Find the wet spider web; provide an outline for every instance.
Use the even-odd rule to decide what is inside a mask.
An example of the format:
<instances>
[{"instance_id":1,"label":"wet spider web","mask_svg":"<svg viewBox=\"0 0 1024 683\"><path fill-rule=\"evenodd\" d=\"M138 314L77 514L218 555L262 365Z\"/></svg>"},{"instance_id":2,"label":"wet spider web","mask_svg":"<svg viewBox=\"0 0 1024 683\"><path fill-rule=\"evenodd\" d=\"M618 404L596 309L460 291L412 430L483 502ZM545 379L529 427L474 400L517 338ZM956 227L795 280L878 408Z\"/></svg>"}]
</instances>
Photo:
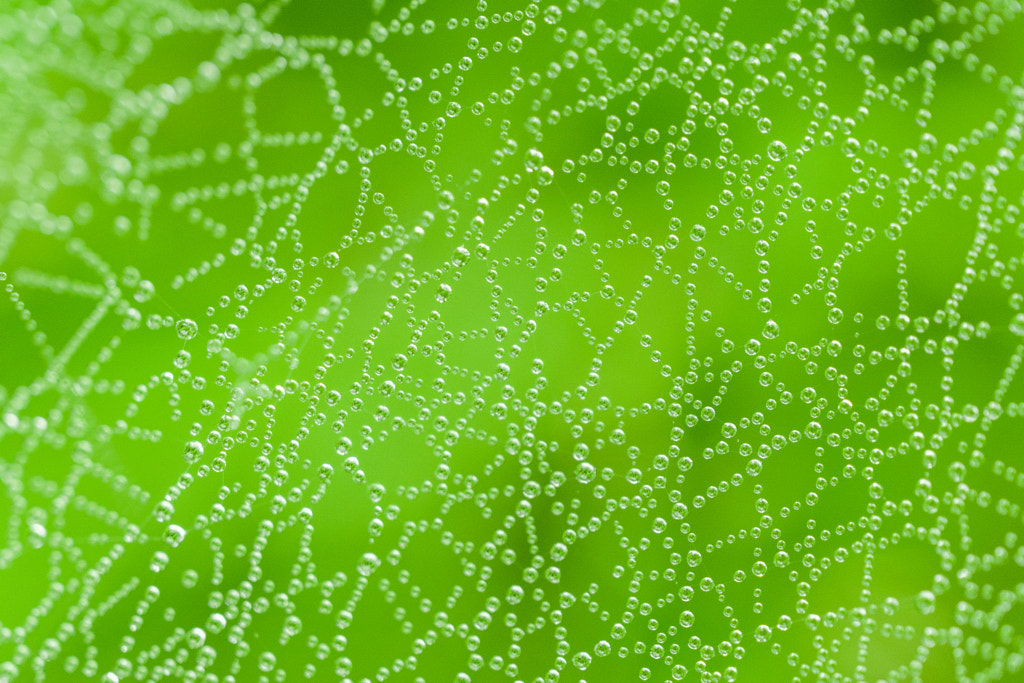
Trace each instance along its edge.
<instances>
[{"instance_id":1,"label":"wet spider web","mask_svg":"<svg viewBox=\"0 0 1024 683\"><path fill-rule=\"evenodd\" d=\"M67 2L9 4L0 17L0 350L0 577L0 680L373 681L946 681L1018 680L1024 667L1024 546L1020 545L1024 396L1016 376L1024 353L1023 225L1024 54L1019 2L601 2L277 2L220 7L159 1Z\"/></svg>"}]
</instances>

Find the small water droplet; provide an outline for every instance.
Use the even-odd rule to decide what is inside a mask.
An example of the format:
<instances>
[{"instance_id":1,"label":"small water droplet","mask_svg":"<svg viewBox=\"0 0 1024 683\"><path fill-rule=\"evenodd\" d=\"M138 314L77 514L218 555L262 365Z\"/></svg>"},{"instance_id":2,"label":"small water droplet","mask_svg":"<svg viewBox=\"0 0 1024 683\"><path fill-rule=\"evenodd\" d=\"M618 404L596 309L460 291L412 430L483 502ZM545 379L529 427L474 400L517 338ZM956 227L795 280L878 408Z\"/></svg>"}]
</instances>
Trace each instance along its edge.
<instances>
[{"instance_id":1,"label":"small water droplet","mask_svg":"<svg viewBox=\"0 0 1024 683\"><path fill-rule=\"evenodd\" d=\"M176 332L179 339L186 341L190 340L196 337L198 333L198 326L196 322L190 319L185 318L180 320L176 324Z\"/></svg>"},{"instance_id":2,"label":"small water droplet","mask_svg":"<svg viewBox=\"0 0 1024 683\"><path fill-rule=\"evenodd\" d=\"M779 162L785 159L788 155L788 148L781 140L775 140L768 145L768 155L771 160L775 162Z\"/></svg>"}]
</instances>

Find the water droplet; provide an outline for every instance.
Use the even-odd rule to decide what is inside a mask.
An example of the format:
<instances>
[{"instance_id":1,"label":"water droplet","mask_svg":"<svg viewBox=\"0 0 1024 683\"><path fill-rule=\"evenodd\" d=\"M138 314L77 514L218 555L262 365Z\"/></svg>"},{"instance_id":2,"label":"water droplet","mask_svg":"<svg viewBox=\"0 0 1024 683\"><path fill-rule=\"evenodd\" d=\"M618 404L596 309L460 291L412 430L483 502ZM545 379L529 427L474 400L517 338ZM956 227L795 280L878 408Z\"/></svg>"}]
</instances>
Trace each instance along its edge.
<instances>
[{"instance_id":1,"label":"water droplet","mask_svg":"<svg viewBox=\"0 0 1024 683\"><path fill-rule=\"evenodd\" d=\"M928 590L923 590L915 597L915 607L924 615L931 615L935 610L936 597L932 591Z\"/></svg>"},{"instance_id":2,"label":"water droplet","mask_svg":"<svg viewBox=\"0 0 1024 683\"><path fill-rule=\"evenodd\" d=\"M1020 336L1024 336L1024 313L1017 313L1009 325L1010 332Z\"/></svg>"},{"instance_id":3,"label":"water droplet","mask_svg":"<svg viewBox=\"0 0 1024 683\"><path fill-rule=\"evenodd\" d=\"M768 145L768 155L771 160L775 162L783 161L788 155L788 147L781 141L775 140Z\"/></svg>"},{"instance_id":4,"label":"water droplet","mask_svg":"<svg viewBox=\"0 0 1024 683\"><path fill-rule=\"evenodd\" d=\"M196 322L190 319L184 318L186 319L180 319L176 324L176 330L178 338L185 341L190 340L196 337L198 332L198 326Z\"/></svg>"},{"instance_id":5,"label":"water droplet","mask_svg":"<svg viewBox=\"0 0 1024 683\"><path fill-rule=\"evenodd\" d=\"M191 441L186 444L183 455L184 459L190 464L193 464L199 461L202 457L204 453L204 447L202 443L198 441Z\"/></svg>"},{"instance_id":6,"label":"water droplet","mask_svg":"<svg viewBox=\"0 0 1024 683\"><path fill-rule=\"evenodd\" d=\"M172 548L177 548L186 537L186 531L179 525L172 524L168 526L164 532L163 537L168 546Z\"/></svg>"},{"instance_id":7,"label":"water droplet","mask_svg":"<svg viewBox=\"0 0 1024 683\"><path fill-rule=\"evenodd\" d=\"M357 572L364 577L368 577L374 573L380 566L381 562L377 555L371 552L367 552L362 555L357 565Z\"/></svg>"}]
</instances>

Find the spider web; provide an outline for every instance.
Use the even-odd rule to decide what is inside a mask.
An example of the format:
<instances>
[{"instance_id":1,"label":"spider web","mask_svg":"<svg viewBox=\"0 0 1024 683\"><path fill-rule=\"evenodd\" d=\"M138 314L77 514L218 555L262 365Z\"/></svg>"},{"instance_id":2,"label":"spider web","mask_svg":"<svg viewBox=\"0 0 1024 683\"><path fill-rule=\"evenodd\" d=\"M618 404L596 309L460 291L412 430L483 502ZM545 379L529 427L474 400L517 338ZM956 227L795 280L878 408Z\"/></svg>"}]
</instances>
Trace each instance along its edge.
<instances>
[{"instance_id":1,"label":"spider web","mask_svg":"<svg viewBox=\"0 0 1024 683\"><path fill-rule=\"evenodd\" d=\"M0 17L0 350L0 577L0 680L258 681L1017 680L1024 663L1021 424L1024 406L1017 374L1024 354L1020 140L1024 114L1019 2L676 2L277 2L220 6L163 1L67 2L11 4Z\"/></svg>"}]
</instances>

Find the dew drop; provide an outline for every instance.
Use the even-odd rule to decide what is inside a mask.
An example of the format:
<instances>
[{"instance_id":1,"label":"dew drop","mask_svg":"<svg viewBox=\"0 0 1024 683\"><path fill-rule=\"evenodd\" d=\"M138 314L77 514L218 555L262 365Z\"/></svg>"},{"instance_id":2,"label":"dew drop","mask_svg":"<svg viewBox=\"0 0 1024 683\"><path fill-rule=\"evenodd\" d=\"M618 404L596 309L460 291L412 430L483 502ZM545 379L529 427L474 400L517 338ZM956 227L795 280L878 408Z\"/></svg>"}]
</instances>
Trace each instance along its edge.
<instances>
[{"instance_id":1,"label":"dew drop","mask_svg":"<svg viewBox=\"0 0 1024 683\"><path fill-rule=\"evenodd\" d=\"M768 155L771 160L775 162L783 161L788 155L788 147L781 141L775 140L768 145Z\"/></svg>"},{"instance_id":2,"label":"dew drop","mask_svg":"<svg viewBox=\"0 0 1024 683\"><path fill-rule=\"evenodd\" d=\"M196 338L198 331L198 326L196 322L190 319L184 318L186 319L180 319L176 324L176 332L179 339L187 341Z\"/></svg>"}]
</instances>

